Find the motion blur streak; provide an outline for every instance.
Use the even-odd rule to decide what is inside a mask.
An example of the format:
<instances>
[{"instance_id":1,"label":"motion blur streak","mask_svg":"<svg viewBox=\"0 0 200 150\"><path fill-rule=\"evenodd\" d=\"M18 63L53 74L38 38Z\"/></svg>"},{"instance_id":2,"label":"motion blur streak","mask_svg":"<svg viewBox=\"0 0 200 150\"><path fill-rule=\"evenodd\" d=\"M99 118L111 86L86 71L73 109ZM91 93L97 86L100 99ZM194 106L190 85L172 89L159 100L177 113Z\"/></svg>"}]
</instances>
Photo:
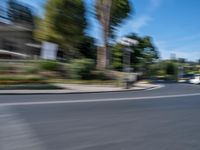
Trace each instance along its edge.
<instances>
[{"instance_id":1,"label":"motion blur streak","mask_svg":"<svg viewBox=\"0 0 200 150\"><path fill-rule=\"evenodd\" d=\"M30 128L29 124L19 117L18 114L14 113L13 114L12 107L0 107L0 149L3 150L15 150L13 149L20 150L46 150L43 146L41 141L35 136L34 131Z\"/></svg>"}]
</instances>

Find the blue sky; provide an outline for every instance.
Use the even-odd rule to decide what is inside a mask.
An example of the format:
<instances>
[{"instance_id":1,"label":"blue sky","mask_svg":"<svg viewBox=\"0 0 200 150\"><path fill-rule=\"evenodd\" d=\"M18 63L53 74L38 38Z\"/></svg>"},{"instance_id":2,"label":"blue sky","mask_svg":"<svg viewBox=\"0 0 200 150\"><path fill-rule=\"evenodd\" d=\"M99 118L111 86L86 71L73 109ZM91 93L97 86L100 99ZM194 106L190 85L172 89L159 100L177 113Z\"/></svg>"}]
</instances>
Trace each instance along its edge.
<instances>
[{"instance_id":1,"label":"blue sky","mask_svg":"<svg viewBox=\"0 0 200 150\"><path fill-rule=\"evenodd\" d=\"M181 57L186 58L189 60L196 60L200 59L200 29L199 31L200 23L200 10L199 8L200 4L200 0L130 0L131 6L135 8L135 13L131 15L129 19L124 22L123 26L119 29L118 36L121 37L129 33L136 33L142 36L149 35L153 37L155 44L160 52L163 59L167 59L170 58L170 54L174 53L177 57ZM35 12L39 15L43 14L42 7L45 3L45 0L18 0L31 6ZM90 35L96 37L100 36L99 26L94 18L90 18L89 24L93 26L87 30ZM91 4L92 4L94 0L85 0L86 4L90 11L92 10Z\"/></svg>"}]
</instances>

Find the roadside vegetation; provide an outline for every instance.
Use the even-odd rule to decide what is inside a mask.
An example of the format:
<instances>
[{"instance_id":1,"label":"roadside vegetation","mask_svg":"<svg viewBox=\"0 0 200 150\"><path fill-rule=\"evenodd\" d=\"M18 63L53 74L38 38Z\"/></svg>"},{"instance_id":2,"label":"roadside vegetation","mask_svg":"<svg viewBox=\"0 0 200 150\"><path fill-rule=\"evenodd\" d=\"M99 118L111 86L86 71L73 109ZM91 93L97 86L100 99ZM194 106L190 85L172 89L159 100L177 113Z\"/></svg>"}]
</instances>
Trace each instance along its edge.
<instances>
[{"instance_id":1,"label":"roadside vegetation","mask_svg":"<svg viewBox=\"0 0 200 150\"><path fill-rule=\"evenodd\" d=\"M8 61L2 60L0 64L0 85L19 84L44 84L60 82L61 83L83 83L88 84L92 83L106 84L110 83L120 85L119 83L123 81L126 74L124 72L125 50L128 49L131 51L130 56L130 67L135 74L139 75L137 79L152 79L177 80L181 65L184 69L181 71L184 73L200 73L198 64L187 62L185 59L160 61L160 56L152 37L148 35L144 36L141 36L134 33L126 35L125 37L138 42L137 45L126 46L117 42L117 32L126 19L135 13L134 6L130 5L129 0L96 0L93 10L88 12L82 0L48 0L46 5L44 8L44 17L42 18L37 16L29 15L24 16L13 13L16 8L15 8L13 3L9 3L7 7L11 8L9 14L10 21L14 23L22 21L25 19L30 22L34 26L33 30L34 40L38 42L49 41L59 45L59 50L62 51L62 59L54 60L38 60ZM97 45L97 39L90 37L87 31L90 27L85 13L88 13L95 18L101 27L102 37L103 44L101 46ZM18 12L23 12L22 10Z\"/></svg>"}]
</instances>

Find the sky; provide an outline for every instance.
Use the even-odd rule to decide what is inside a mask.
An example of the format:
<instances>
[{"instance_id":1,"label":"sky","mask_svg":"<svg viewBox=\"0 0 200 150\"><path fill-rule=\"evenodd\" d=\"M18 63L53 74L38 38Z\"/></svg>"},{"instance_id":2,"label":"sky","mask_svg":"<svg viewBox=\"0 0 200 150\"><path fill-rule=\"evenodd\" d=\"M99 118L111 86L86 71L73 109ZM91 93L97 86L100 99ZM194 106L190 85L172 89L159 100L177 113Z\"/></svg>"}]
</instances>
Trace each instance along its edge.
<instances>
[{"instance_id":1,"label":"sky","mask_svg":"<svg viewBox=\"0 0 200 150\"><path fill-rule=\"evenodd\" d=\"M189 60L195 61L200 59L200 14L200 10L199 8L200 4L200 0L130 0L131 7L134 9L134 13L132 12L129 18L125 20L123 24L119 29L118 34L117 32L118 37L122 37L125 35L132 33L136 33L141 36L147 35L152 37L154 43L158 49L160 53L162 59L170 59L171 54L175 54L177 58L185 58ZM87 17L89 21L90 28L87 29L87 33L95 38L101 35L100 31L100 27L95 19L91 17L92 16L87 12ZM17 0L31 6L37 15L43 15L43 7L45 3L45 0ZM84 0L88 11L92 11L92 5L94 2L94 0Z\"/></svg>"}]
</instances>

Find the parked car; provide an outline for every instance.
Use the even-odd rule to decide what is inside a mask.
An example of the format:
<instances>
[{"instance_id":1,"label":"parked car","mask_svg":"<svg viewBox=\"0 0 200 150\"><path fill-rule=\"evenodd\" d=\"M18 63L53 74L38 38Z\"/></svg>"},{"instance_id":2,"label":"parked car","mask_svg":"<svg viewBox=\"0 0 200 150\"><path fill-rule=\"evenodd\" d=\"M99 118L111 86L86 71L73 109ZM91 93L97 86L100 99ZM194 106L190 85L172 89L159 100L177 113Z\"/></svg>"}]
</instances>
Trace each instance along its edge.
<instances>
[{"instance_id":1,"label":"parked car","mask_svg":"<svg viewBox=\"0 0 200 150\"><path fill-rule=\"evenodd\" d=\"M185 82L189 83L188 82L190 83L190 80L194 78L195 76L195 74L186 74L182 75L180 78L179 76L178 82L183 83L187 83Z\"/></svg>"},{"instance_id":2,"label":"parked car","mask_svg":"<svg viewBox=\"0 0 200 150\"><path fill-rule=\"evenodd\" d=\"M198 74L193 76L195 77L191 79L190 78L189 83L194 84L200 84L200 74Z\"/></svg>"}]
</instances>

